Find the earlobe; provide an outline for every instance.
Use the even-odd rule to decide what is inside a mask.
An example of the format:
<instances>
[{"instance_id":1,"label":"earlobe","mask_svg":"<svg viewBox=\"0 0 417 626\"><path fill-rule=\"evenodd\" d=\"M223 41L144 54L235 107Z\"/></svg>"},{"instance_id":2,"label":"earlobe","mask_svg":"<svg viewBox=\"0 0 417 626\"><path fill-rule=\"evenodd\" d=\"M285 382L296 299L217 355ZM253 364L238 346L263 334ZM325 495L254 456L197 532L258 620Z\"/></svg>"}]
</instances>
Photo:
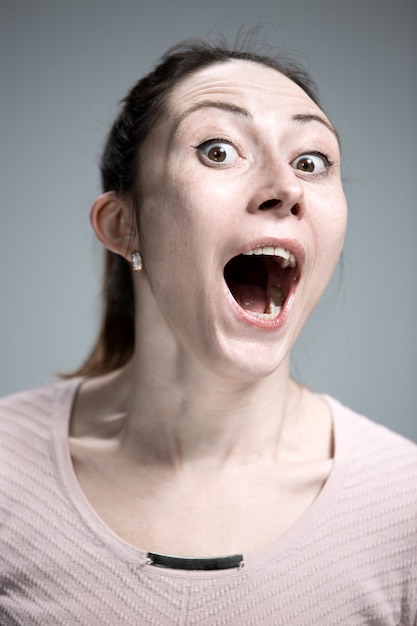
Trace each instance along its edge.
<instances>
[{"instance_id":1,"label":"earlobe","mask_svg":"<svg viewBox=\"0 0 417 626\"><path fill-rule=\"evenodd\" d=\"M110 191L99 196L95 201L91 209L90 216L90 220L94 231L97 237L100 241L107 249L120 255L130 260L131 252L138 247L138 240L135 222L132 214L132 210L128 202L119 198L114 192Z\"/></svg>"}]
</instances>

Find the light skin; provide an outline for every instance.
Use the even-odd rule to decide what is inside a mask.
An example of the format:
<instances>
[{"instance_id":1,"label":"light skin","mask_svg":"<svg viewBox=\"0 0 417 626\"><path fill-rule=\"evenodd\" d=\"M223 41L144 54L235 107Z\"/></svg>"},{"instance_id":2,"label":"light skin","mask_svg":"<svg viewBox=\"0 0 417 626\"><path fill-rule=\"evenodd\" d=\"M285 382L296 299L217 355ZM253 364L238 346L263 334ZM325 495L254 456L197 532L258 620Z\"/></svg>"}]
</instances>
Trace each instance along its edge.
<instances>
[{"instance_id":1,"label":"light skin","mask_svg":"<svg viewBox=\"0 0 417 626\"><path fill-rule=\"evenodd\" d=\"M179 84L169 98L167 111L145 142L140 154L140 234L132 226L132 201L108 192L93 205L91 220L98 238L109 249L130 258L131 251L140 250L145 268L134 277L137 300L136 322L137 348L130 363L119 372L83 384L74 410L70 443L74 465L81 487L100 516L119 536L142 549L186 556L204 556L253 551L278 537L299 518L316 498L330 471L332 447L331 415L325 402L290 379L289 353L311 311L324 290L340 255L346 226L346 205L341 183L339 145L328 119L301 88L274 70L246 61L231 61L201 70ZM235 302L224 279L224 267L231 258L259 244L283 244L296 253L300 274L284 316L264 321L243 310Z\"/></svg>"}]
</instances>

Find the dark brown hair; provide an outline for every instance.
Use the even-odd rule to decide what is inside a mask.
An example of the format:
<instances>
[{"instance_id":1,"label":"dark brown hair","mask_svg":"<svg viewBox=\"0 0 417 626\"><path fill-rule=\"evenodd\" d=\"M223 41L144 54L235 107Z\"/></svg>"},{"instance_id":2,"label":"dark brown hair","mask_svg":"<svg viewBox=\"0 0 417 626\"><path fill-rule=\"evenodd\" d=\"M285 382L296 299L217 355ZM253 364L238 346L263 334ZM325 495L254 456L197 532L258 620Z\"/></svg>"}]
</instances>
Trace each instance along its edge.
<instances>
[{"instance_id":1,"label":"dark brown hair","mask_svg":"<svg viewBox=\"0 0 417 626\"><path fill-rule=\"evenodd\" d=\"M199 40L189 40L168 50L154 70L137 82L123 100L120 112L111 129L104 147L100 163L101 178L103 192L112 191L124 196L131 195L138 216L140 191L137 184L139 169L138 159L141 147L149 133L161 118L169 96L181 80L206 67L234 59L251 61L274 69L287 77L302 88L315 103L320 107L316 86L304 69L282 53L276 56L260 54L240 48L230 48L225 44L215 45ZM102 298L103 302L102 321L96 342L87 358L80 368L69 376L95 376L110 372L124 365L132 357L135 341L134 314L135 308L133 284L130 264L121 256L106 250Z\"/></svg>"}]
</instances>

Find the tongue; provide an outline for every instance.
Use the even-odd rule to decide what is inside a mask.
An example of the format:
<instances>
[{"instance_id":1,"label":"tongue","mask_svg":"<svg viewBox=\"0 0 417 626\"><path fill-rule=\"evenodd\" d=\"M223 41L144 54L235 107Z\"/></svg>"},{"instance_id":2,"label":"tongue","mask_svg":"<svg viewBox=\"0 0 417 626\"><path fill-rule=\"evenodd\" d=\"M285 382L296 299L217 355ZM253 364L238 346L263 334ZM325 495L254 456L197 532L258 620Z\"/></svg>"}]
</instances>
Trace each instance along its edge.
<instances>
[{"instance_id":1,"label":"tongue","mask_svg":"<svg viewBox=\"0 0 417 626\"><path fill-rule=\"evenodd\" d=\"M266 297L265 289L255 284L247 284L233 281L229 286L235 299L241 307L254 313L265 313L268 304Z\"/></svg>"}]
</instances>

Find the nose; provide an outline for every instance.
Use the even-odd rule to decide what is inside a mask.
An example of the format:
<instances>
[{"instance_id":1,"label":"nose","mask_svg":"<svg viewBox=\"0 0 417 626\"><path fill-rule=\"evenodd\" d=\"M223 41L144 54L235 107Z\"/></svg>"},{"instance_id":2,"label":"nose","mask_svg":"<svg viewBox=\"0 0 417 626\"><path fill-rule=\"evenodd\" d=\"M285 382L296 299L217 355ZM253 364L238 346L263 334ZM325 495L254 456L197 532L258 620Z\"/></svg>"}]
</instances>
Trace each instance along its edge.
<instances>
[{"instance_id":1,"label":"nose","mask_svg":"<svg viewBox=\"0 0 417 626\"><path fill-rule=\"evenodd\" d=\"M264 175L260 177L261 183L258 179L258 190L253 206L256 211L273 211L282 217L292 215L298 219L302 218L305 212L304 189L302 182L297 176L295 171L291 165L286 163L278 165L276 163L274 168L269 167L263 168Z\"/></svg>"}]
</instances>

